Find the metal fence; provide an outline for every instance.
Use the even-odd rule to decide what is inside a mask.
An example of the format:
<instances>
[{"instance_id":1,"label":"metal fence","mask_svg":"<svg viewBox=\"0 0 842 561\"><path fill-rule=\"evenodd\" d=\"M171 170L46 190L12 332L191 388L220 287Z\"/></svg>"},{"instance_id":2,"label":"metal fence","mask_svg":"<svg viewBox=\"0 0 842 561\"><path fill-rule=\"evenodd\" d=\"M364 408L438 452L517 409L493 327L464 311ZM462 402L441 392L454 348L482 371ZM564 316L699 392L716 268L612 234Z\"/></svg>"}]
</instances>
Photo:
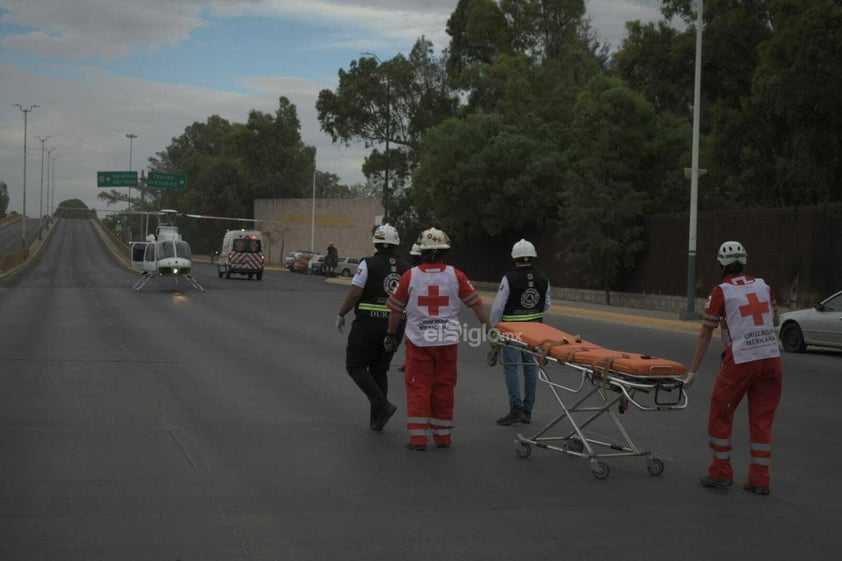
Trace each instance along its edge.
<instances>
[{"instance_id":1,"label":"metal fence","mask_svg":"<svg viewBox=\"0 0 842 561\"><path fill-rule=\"evenodd\" d=\"M776 291L779 301L789 306L812 305L825 296L842 289L842 204L809 207L699 212L698 218L695 296L704 298L721 277L715 256L722 241L737 240L746 247L748 254L748 273L765 279ZM644 216L646 249L637 266L626 273L610 287L614 291L687 296L688 213L673 213ZM509 253L513 243L523 236L533 242L539 254L539 267L549 275L553 286L599 290L605 287L587 285L564 260L565 249L576 240L563 240L555 231L517 233L491 238L462 246L456 241L449 261L464 270L472 280L495 282L511 267Z\"/></svg>"}]
</instances>

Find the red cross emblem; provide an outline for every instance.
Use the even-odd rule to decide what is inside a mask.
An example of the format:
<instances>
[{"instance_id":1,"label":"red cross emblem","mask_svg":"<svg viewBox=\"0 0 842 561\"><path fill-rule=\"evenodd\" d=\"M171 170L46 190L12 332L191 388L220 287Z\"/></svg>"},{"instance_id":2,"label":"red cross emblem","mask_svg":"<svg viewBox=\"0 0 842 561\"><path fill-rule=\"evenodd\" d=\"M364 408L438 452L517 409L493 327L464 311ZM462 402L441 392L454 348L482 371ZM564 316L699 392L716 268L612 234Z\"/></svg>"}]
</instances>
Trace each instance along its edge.
<instances>
[{"instance_id":1,"label":"red cross emblem","mask_svg":"<svg viewBox=\"0 0 842 561\"><path fill-rule=\"evenodd\" d=\"M449 296L439 296L439 287L434 285L428 287L428 295L422 295L418 297L418 305L428 307L428 314L431 316L438 316L439 312L440 306L447 306L449 303Z\"/></svg>"},{"instance_id":2,"label":"red cross emblem","mask_svg":"<svg viewBox=\"0 0 842 561\"><path fill-rule=\"evenodd\" d=\"M763 314L769 313L769 303L759 301L756 293L748 293L747 298L749 303L738 308L742 317L752 316L755 325L763 325Z\"/></svg>"}]
</instances>

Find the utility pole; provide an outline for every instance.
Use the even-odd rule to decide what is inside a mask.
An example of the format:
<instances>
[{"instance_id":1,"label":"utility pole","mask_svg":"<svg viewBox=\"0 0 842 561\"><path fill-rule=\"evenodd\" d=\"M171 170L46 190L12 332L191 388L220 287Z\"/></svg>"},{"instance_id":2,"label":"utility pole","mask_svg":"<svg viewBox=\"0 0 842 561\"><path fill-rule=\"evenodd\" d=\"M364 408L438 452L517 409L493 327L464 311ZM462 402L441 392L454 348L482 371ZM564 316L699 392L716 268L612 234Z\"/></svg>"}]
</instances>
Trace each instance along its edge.
<instances>
[{"instance_id":1,"label":"utility pole","mask_svg":"<svg viewBox=\"0 0 842 561\"><path fill-rule=\"evenodd\" d=\"M130 141L129 160L129 171L132 171L132 158L133 140L139 136L133 133L129 133L125 135ZM131 210L131 187L129 187L128 194L128 199L127 210ZM127 241L131 241L131 230L128 225L129 219L127 214L126 219L127 224L126 224L129 236Z\"/></svg>"},{"instance_id":2,"label":"utility pole","mask_svg":"<svg viewBox=\"0 0 842 561\"><path fill-rule=\"evenodd\" d=\"M48 151L48 156L51 164L51 171L50 176L52 184L51 190L52 196L52 202L50 203L51 211L50 215L52 221L52 209L54 206L54 199L55 177L55 160L59 157L57 156L54 157L49 155L53 150L52 149Z\"/></svg>"},{"instance_id":3,"label":"utility pole","mask_svg":"<svg viewBox=\"0 0 842 561\"><path fill-rule=\"evenodd\" d=\"M26 189L27 167L27 141L28 113L39 106L35 104L31 105L27 108L25 108L20 104L15 104L24 115L24 121L25 125L24 132L24 159L23 182L22 215L22 230L21 249L26 248Z\"/></svg>"},{"instance_id":4,"label":"utility pole","mask_svg":"<svg viewBox=\"0 0 842 561\"><path fill-rule=\"evenodd\" d=\"M688 249L687 310L681 314L681 319L690 320L698 319L699 315L695 310L695 296L697 233L698 198L699 162L700 107L702 33L703 25L703 0L698 0L696 27L696 41L694 87L692 150L690 174L691 184L691 194L689 224Z\"/></svg>"},{"instance_id":5,"label":"utility pole","mask_svg":"<svg viewBox=\"0 0 842 561\"><path fill-rule=\"evenodd\" d=\"M45 143L51 136L42 137L38 136L36 137L41 143L41 168L40 191L41 198L39 208L39 239L42 239L43 219L43 209L44 187L44 165L45 147Z\"/></svg>"}]
</instances>

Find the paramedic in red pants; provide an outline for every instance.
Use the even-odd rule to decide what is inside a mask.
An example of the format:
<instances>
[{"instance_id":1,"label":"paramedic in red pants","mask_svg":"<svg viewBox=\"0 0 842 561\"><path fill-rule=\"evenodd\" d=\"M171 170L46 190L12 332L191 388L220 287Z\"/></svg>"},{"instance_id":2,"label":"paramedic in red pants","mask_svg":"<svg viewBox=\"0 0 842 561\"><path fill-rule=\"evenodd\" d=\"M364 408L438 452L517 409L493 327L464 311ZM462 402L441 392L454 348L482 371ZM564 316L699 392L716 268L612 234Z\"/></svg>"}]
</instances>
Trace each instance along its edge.
<instances>
[{"instance_id":1,"label":"paramedic in red pants","mask_svg":"<svg viewBox=\"0 0 842 561\"><path fill-rule=\"evenodd\" d=\"M708 347L715 327L720 326L725 350L722 355L720 370L712 391L708 426L709 442L713 457L706 476L700 479L701 486L712 488L727 488L733 484L733 471L730 461L732 446L731 440L734 412L745 394L747 395L750 432L750 463L747 482L742 486L746 491L760 495L768 495L770 480L769 468L771 456L771 429L775 413L780 401L782 386L782 368L776 330L779 320L774 292L762 279L749 276L742 272L747 260L746 252L740 243L730 240L721 245L718 255L723 277L721 283L713 289L705 305L702 326L691 365L684 386L691 386Z\"/></svg>"},{"instance_id":2,"label":"paramedic in red pants","mask_svg":"<svg viewBox=\"0 0 842 561\"><path fill-rule=\"evenodd\" d=\"M397 345L397 335L402 313L406 311L406 366L404 374L407 398L407 426L410 436L408 448L422 452L427 446L429 430L437 447L446 448L450 446L453 426L454 390L457 380L457 346L463 330L458 315L463 304L472 309L485 332L490 321L480 297L463 272L444 263L444 258L450 247L450 240L444 232L434 227L422 232L419 242L422 263L403 274L397 287L386 304L390 311L389 325L384 345L388 352L393 352Z\"/></svg>"}]
</instances>

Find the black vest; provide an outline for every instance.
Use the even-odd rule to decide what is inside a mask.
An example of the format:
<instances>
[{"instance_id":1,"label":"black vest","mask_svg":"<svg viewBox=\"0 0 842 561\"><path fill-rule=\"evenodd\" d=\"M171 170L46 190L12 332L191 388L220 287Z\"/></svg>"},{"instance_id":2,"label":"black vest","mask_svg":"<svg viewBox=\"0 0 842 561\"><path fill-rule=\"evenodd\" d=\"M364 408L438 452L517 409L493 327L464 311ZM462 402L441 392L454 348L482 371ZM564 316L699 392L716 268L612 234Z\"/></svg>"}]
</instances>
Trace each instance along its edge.
<instances>
[{"instance_id":1,"label":"black vest","mask_svg":"<svg viewBox=\"0 0 842 561\"><path fill-rule=\"evenodd\" d=\"M368 278L362 294L355 307L355 313L357 317L388 318L389 310L385 305L390 294L397 286L402 274L410 268L409 264L403 259L391 251L381 251L372 256L362 259L366 263Z\"/></svg>"},{"instance_id":2,"label":"black vest","mask_svg":"<svg viewBox=\"0 0 842 561\"><path fill-rule=\"evenodd\" d=\"M531 268L517 268L505 274L509 285L509 295L504 307L501 321L529 321L542 322L547 300L546 296L549 284L547 277L542 273Z\"/></svg>"}]
</instances>

